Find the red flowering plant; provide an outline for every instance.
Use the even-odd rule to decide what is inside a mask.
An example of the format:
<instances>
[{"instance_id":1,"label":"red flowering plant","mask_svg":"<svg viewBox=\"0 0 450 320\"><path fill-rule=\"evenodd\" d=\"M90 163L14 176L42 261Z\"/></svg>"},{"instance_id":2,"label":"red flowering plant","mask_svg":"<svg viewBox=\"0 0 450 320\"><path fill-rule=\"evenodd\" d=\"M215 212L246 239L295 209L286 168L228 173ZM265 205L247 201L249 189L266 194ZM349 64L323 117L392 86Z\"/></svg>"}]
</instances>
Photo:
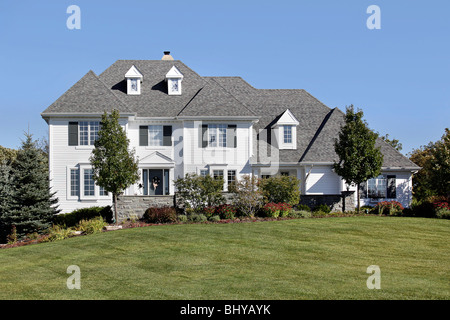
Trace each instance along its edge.
<instances>
[{"instance_id":1,"label":"red flowering plant","mask_svg":"<svg viewBox=\"0 0 450 320\"><path fill-rule=\"evenodd\" d=\"M224 205L217 206L215 209L215 214L219 215L221 219L234 219L236 212L236 208L232 205L226 204L222 204Z\"/></svg>"},{"instance_id":2,"label":"red flowering plant","mask_svg":"<svg viewBox=\"0 0 450 320\"><path fill-rule=\"evenodd\" d=\"M216 213L216 207L212 206L208 206L203 209L203 214L208 218L209 218L215 215Z\"/></svg>"},{"instance_id":3,"label":"red flowering plant","mask_svg":"<svg viewBox=\"0 0 450 320\"><path fill-rule=\"evenodd\" d=\"M441 209L443 209L450 210L450 204L446 201L435 201L437 202L433 202L433 205L436 210Z\"/></svg>"},{"instance_id":4,"label":"red flowering plant","mask_svg":"<svg viewBox=\"0 0 450 320\"><path fill-rule=\"evenodd\" d=\"M374 211L381 215L383 214L390 215L395 215L401 213L404 209L404 208L400 202L396 201L381 201L383 202L378 202L374 209Z\"/></svg>"}]
</instances>

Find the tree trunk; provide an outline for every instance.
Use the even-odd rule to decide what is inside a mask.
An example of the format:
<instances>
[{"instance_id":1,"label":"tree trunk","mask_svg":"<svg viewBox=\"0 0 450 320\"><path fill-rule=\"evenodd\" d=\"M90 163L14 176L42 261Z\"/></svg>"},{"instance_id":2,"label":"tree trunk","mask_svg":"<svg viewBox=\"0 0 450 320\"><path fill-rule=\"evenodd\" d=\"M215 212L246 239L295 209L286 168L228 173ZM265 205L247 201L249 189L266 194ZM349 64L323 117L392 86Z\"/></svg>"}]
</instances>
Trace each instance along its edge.
<instances>
[{"instance_id":1,"label":"tree trunk","mask_svg":"<svg viewBox=\"0 0 450 320\"><path fill-rule=\"evenodd\" d=\"M118 222L117 205L117 194L114 193L113 195L114 211L114 217L115 223L117 226Z\"/></svg>"},{"instance_id":2,"label":"tree trunk","mask_svg":"<svg viewBox=\"0 0 450 320\"><path fill-rule=\"evenodd\" d=\"M357 187L357 212L359 215L360 211L360 185L358 182Z\"/></svg>"}]
</instances>

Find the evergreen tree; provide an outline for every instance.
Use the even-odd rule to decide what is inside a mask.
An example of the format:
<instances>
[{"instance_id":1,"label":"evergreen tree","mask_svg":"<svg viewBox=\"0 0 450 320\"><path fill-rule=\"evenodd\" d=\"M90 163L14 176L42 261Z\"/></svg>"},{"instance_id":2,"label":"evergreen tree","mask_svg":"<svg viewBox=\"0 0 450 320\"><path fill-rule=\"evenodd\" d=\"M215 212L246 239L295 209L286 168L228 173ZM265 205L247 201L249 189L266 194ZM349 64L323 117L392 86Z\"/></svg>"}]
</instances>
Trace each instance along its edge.
<instances>
[{"instance_id":1,"label":"evergreen tree","mask_svg":"<svg viewBox=\"0 0 450 320\"><path fill-rule=\"evenodd\" d=\"M378 135L369 129L367 124L363 119L363 112L359 109L356 113L352 105L346 108L345 123L342 127L338 138L335 142L335 151L339 157L339 162L334 164L335 172L343 178L347 184L357 184L357 207L359 213L360 203L360 184L380 174L383 160L383 156L379 149L374 146Z\"/></svg>"},{"instance_id":2,"label":"evergreen tree","mask_svg":"<svg viewBox=\"0 0 450 320\"><path fill-rule=\"evenodd\" d=\"M97 185L104 188L108 192L113 193L114 213L115 220L117 224L117 195L123 192L126 188L135 183L139 180L138 164L134 157L134 150L128 151L129 141L124 130L119 123L120 114L117 110L113 110L109 117L106 111L102 116L101 127L98 133L98 138L95 142L95 147L90 158L93 171L93 178Z\"/></svg>"},{"instance_id":3,"label":"evergreen tree","mask_svg":"<svg viewBox=\"0 0 450 320\"><path fill-rule=\"evenodd\" d=\"M12 182L10 207L7 212L3 212L0 221L4 230L10 230L14 226L16 227L18 236L22 237L28 234L36 232L40 233L47 229L51 224L55 215L59 212L57 205L58 199L54 197L55 193L51 193L49 183L47 160L43 157L42 153L36 146L36 142L32 140L32 134L25 134L26 138L17 154L17 157L11 166Z\"/></svg>"},{"instance_id":4,"label":"evergreen tree","mask_svg":"<svg viewBox=\"0 0 450 320\"><path fill-rule=\"evenodd\" d=\"M4 225L1 221L2 221L2 216L10 211L11 207L11 203L13 194L12 180L11 169L12 171L10 164L4 160L0 162L0 242L4 242L4 241L11 230L8 230L8 226Z\"/></svg>"}]
</instances>

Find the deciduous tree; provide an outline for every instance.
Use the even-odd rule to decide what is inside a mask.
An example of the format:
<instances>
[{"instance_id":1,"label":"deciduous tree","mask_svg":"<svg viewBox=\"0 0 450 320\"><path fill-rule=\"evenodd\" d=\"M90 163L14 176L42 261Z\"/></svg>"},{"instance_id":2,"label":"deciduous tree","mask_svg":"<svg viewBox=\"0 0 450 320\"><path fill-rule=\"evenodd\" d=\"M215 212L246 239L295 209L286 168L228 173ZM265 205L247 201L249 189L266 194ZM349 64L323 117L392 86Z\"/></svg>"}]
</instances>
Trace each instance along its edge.
<instances>
[{"instance_id":1,"label":"deciduous tree","mask_svg":"<svg viewBox=\"0 0 450 320\"><path fill-rule=\"evenodd\" d=\"M378 135L368 128L367 122L363 120L363 114L362 110L354 111L353 105L346 108L345 123L341 128L338 139L335 140L335 151L339 157L339 162L334 163L335 172L343 178L347 184L356 184L357 188L357 207L359 212L360 202L360 184L380 174L383 160L383 156L380 150L375 145Z\"/></svg>"}]
</instances>

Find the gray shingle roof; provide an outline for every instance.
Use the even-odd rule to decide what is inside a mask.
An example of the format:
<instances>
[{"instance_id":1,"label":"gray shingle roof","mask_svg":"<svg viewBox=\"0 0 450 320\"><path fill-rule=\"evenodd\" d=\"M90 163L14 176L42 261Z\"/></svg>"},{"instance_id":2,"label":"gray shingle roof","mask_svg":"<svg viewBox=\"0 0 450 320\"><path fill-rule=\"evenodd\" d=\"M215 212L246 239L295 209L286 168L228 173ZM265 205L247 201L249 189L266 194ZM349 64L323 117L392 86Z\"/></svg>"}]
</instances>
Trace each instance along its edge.
<instances>
[{"instance_id":1,"label":"gray shingle roof","mask_svg":"<svg viewBox=\"0 0 450 320\"><path fill-rule=\"evenodd\" d=\"M78 81L42 113L42 115L56 113L75 113L98 114L115 109L122 113L129 113L132 111L105 85L93 71L90 71Z\"/></svg>"},{"instance_id":2,"label":"gray shingle roof","mask_svg":"<svg viewBox=\"0 0 450 320\"><path fill-rule=\"evenodd\" d=\"M166 117L189 116L193 117L204 116L230 117L235 116L253 118L257 116L259 120L254 127L257 132L269 128L282 113L289 109L298 120L297 135L297 150L279 150L279 162L291 163L306 162L330 162L337 161L337 156L334 150L334 141L344 120L342 111L336 108L332 110L304 90L262 89L255 88L239 77L202 77L178 60L118 60L97 77L91 70L43 112L43 116L59 113L101 113L116 108L122 113L131 113L141 117ZM414 163L380 139L377 143L384 155L384 167L417 167ZM127 95L125 73L134 65L144 76L140 95ZM165 76L174 65L183 74L182 95L168 95ZM261 152L255 151L257 157L253 161L260 163L269 161L267 151L271 139L261 134L255 137L254 146L259 146Z\"/></svg>"}]
</instances>

